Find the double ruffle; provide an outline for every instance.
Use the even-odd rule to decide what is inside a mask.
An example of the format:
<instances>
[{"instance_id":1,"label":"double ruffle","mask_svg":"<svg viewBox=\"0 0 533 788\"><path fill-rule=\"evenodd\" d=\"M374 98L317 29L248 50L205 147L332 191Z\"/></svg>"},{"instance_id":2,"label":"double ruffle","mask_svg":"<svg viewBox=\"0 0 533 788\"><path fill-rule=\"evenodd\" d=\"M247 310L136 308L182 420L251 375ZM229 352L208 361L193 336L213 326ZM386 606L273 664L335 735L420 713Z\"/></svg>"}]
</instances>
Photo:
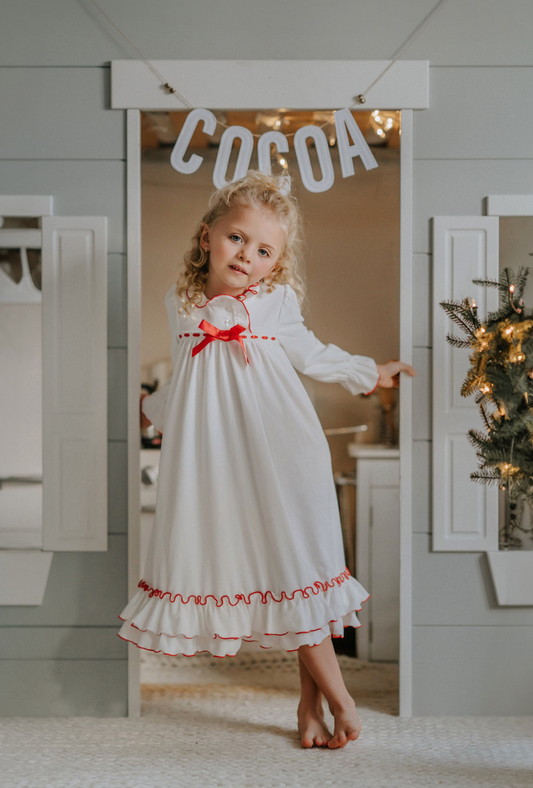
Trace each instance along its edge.
<instances>
[{"instance_id":1,"label":"double ruffle","mask_svg":"<svg viewBox=\"0 0 533 788\"><path fill-rule=\"evenodd\" d=\"M370 596L347 569L329 583L318 582L311 586L287 594L282 593L279 600L271 592L240 595L232 600L228 597L190 597L184 600L180 594L156 592L143 581L119 618L124 622L117 636L143 649L172 656L180 654L191 656L205 651L216 657L235 656L243 641L257 643L260 647L293 651L304 645L317 645L328 636L342 637L346 626L360 627L356 613Z\"/></svg>"}]
</instances>

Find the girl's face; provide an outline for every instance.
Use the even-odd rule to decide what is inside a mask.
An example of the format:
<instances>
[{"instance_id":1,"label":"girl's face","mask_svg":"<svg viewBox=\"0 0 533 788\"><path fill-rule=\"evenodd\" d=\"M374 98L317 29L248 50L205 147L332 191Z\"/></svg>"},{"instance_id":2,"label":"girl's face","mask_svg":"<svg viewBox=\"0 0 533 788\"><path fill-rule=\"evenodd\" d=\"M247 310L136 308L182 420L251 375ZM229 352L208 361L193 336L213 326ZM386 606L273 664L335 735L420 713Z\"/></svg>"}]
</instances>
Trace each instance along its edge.
<instances>
[{"instance_id":1,"label":"girl's face","mask_svg":"<svg viewBox=\"0 0 533 788\"><path fill-rule=\"evenodd\" d=\"M205 293L208 298L221 294L238 295L248 287L269 274L277 264L283 249L285 238L285 233L276 216L267 209L262 209L249 206L235 206L211 228L204 224L200 237L200 243L204 249L209 250L209 267Z\"/></svg>"}]
</instances>

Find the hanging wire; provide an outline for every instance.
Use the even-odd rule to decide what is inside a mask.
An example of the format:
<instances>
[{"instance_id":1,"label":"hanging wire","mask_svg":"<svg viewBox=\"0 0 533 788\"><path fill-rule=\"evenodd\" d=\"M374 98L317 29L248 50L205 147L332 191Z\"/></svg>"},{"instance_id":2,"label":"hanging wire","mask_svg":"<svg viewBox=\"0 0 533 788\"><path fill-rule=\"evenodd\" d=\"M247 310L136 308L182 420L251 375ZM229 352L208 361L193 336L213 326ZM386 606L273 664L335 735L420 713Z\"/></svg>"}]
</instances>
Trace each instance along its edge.
<instances>
[{"instance_id":1,"label":"hanging wire","mask_svg":"<svg viewBox=\"0 0 533 788\"><path fill-rule=\"evenodd\" d=\"M359 103L366 103L366 96L370 91L382 78L400 57L414 42L433 18L440 12L448 0L440 0L430 13L426 16L401 47L394 55L390 63L378 77L371 84L364 93L360 94L356 97Z\"/></svg>"},{"instance_id":2,"label":"hanging wire","mask_svg":"<svg viewBox=\"0 0 533 788\"><path fill-rule=\"evenodd\" d=\"M400 57L414 42L420 35L429 23L449 0L440 0L430 13L426 16L396 53L391 61L365 91L356 96L356 100L361 104L366 103L366 95L382 78ZM160 81L162 85L170 94L174 95L187 107L191 110L195 108L158 70L142 53L138 48L114 22L95 0L88 0L105 18L112 26L131 46L137 53L145 64ZM217 118L217 123L226 129L230 126ZM317 127L322 129L331 124L332 121L327 121ZM285 137L292 137L296 132L285 133ZM252 133L254 137L259 138L262 134Z\"/></svg>"},{"instance_id":3,"label":"hanging wire","mask_svg":"<svg viewBox=\"0 0 533 788\"><path fill-rule=\"evenodd\" d=\"M176 95L184 105L193 110L194 106L176 89L171 86L165 79L165 78L157 69L142 53L138 48L113 21L95 0L88 0L106 19L119 34L128 42L141 58L145 64L172 94Z\"/></svg>"}]
</instances>

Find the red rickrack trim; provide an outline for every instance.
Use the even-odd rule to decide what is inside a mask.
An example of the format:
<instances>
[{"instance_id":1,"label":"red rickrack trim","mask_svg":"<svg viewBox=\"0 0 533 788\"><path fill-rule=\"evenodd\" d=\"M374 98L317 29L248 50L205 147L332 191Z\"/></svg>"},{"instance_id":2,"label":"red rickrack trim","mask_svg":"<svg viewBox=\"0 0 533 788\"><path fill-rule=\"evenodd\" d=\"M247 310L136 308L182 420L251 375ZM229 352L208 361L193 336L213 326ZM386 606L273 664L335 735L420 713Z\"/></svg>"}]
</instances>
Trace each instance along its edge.
<instances>
[{"instance_id":1,"label":"red rickrack trim","mask_svg":"<svg viewBox=\"0 0 533 788\"><path fill-rule=\"evenodd\" d=\"M187 604L192 600L197 604L206 605L209 598L214 599L217 607L221 607L225 599L231 606L235 606L240 602L244 601L247 605L251 604L250 598L258 593L261 597L262 604L267 604L270 596L270 601L277 602L281 602L285 599L289 601L293 600L296 593L301 593L305 599L309 598L309 591L314 595L324 592L329 588L333 588L335 584L340 587L351 575L347 566L344 571L339 575L326 582L316 581L312 586L308 586L303 589L296 589L290 596L282 590L280 599L276 599L272 591L268 591L264 593L260 591L251 592L248 596L242 594L238 594L234 597L236 601L233 603L228 595L223 595L219 601L217 597L211 594L202 597L201 595L196 596L192 594L185 600L181 594L177 593L173 596L170 591L162 591L149 586L147 582L141 579L138 584L138 588L141 588L148 593L150 598L154 596L161 599L168 595L171 603L175 602L179 597L183 604Z\"/></svg>"},{"instance_id":2,"label":"red rickrack trim","mask_svg":"<svg viewBox=\"0 0 533 788\"><path fill-rule=\"evenodd\" d=\"M236 296L239 300L243 300L246 298L246 294L249 292L253 295L257 295L258 289L254 290L253 288L258 288L260 284L259 280L257 282L251 285L242 293L237 296Z\"/></svg>"},{"instance_id":3,"label":"red rickrack trim","mask_svg":"<svg viewBox=\"0 0 533 788\"><path fill-rule=\"evenodd\" d=\"M306 634L321 630L324 627L320 627L315 629L306 631L278 633L262 633L266 636L277 636L281 637L289 634L293 634L297 635L302 634ZM225 637L215 634L212 639L235 640L249 640L252 636L230 637ZM163 634L167 637L176 637L180 636L191 640L195 637L201 637L201 635L191 636L185 636L184 634L180 633L176 635L171 635L161 632L157 634L153 632L153 634L160 638ZM143 630L133 623L130 619L126 619L119 615L118 618L122 621L127 622L134 628L143 633L145 633L152 630ZM333 623L337 623L337 619L328 621L324 626ZM364 603L369 599L370 595L369 593L366 598L361 602ZM361 607L349 612L358 612L363 608ZM344 635L332 635L332 637L344 637ZM352 625L344 625L344 628ZM253 643L258 641L249 641ZM357 626L361 626L360 622Z\"/></svg>"}]
</instances>

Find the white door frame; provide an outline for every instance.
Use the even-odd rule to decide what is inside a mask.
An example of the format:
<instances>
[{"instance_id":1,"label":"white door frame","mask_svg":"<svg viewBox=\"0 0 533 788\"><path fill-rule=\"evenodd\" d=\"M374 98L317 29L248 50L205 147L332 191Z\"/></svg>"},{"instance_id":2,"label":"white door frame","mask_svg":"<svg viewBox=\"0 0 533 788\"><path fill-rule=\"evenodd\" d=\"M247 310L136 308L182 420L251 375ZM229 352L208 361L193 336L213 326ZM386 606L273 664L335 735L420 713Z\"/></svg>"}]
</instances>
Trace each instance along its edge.
<instances>
[{"instance_id":1,"label":"white door frame","mask_svg":"<svg viewBox=\"0 0 533 788\"><path fill-rule=\"evenodd\" d=\"M339 109L353 104L353 97L364 90L388 65L388 61L207 61L155 61L156 68L195 106L220 109L233 109L290 107L294 109ZM167 93L142 61L112 61L112 108L127 109L127 233L128 365L128 591L130 598L136 590L140 575L140 474L139 419L141 302L141 247L140 110L175 110L181 108L175 97ZM429 61L397 61L376 86L360 109L401 110L400 295L400 358L407 363L412 363L412 316L413 110L429 107ZM400 405L400 716L412 716L412 380L403 375ZM128 716L140 716L140 650L131 643L128 647Z\"/></svg>"}]
</instances>

